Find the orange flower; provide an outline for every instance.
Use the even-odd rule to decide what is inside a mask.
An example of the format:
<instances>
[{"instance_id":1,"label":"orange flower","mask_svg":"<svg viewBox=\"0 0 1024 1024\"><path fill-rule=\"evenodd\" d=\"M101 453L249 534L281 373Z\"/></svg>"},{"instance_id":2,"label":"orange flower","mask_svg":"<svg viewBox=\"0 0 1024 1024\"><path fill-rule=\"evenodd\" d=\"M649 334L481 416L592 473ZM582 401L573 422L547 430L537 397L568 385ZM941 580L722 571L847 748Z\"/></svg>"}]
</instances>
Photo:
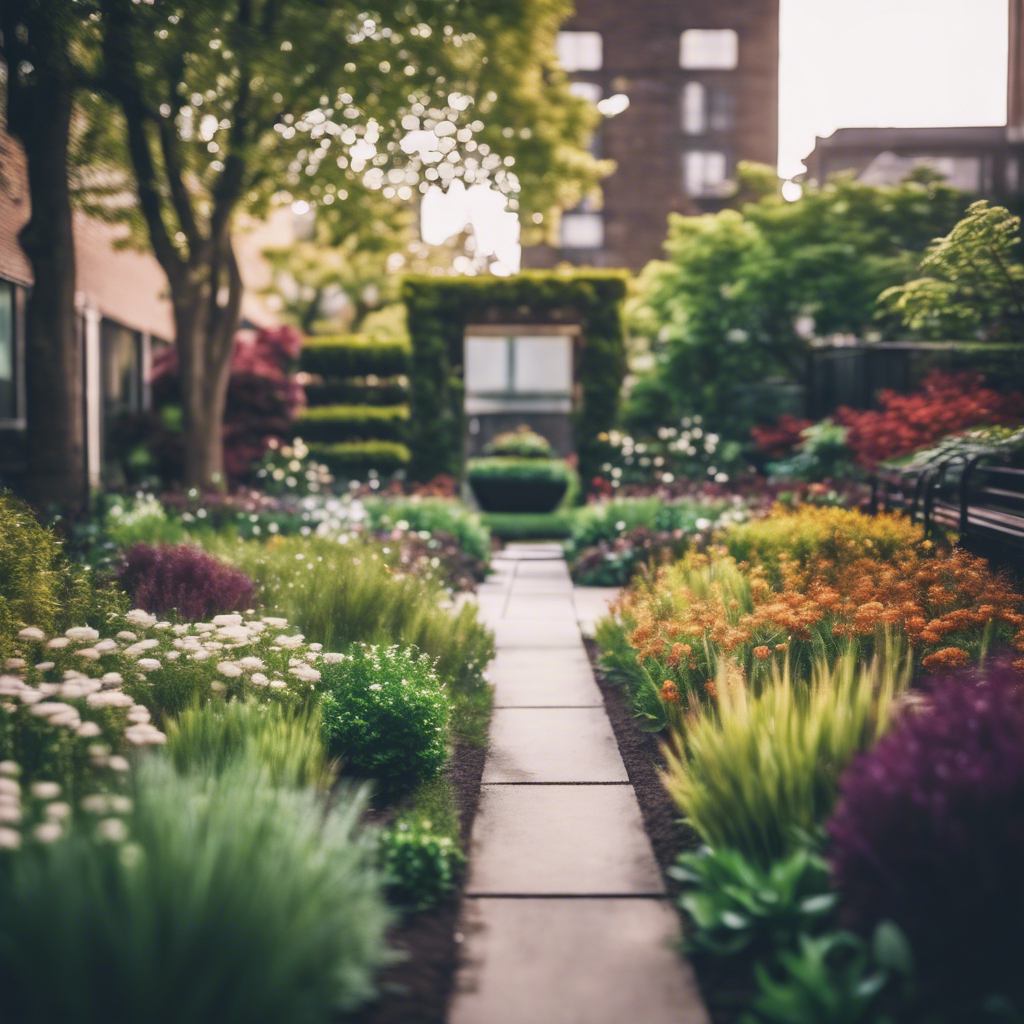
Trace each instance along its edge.
<instances>
[{"instance_id":1,"label":"orange flower","mask_svg":"<svg viewBox=\"0 0 1024 1024\"><path fill-rule=\"evenodd\" d=\"M676 684L670 680L666 680L661 688L660 693L661 699L668 703L679 703L679 694Z\"/></svg>"},{"instance_id":2,"label":"orange flower","mask_svg":"<svg viewBox=\"0 0 1024 1024\"><path fill-rule=\"evenodd\" d=\"M713 699L717 697L718 693L714 680L708 679L705 685L705 689L709 696ZM1024 659L1022 659L1022 663L1024 663Z\"/></svg>"},{"instance_id":3,"label":"orange flower","mask_svg":"<svg viewBox=\"0 0 1024 1024\"><path fill-rule=\"evenodd\" d=\"M927 669L955 667L965 664L971 659L967 652L955 647L947 647L925 657L921 664Z\"/></svg>"},{"instance_id":4,"label":"orange flower","mask_svg":"<svg viewBox=\"0 0 1024 1024\"><path fill-rule=\"evenodd\" d=\"M673 645L665 662L670 666L678 665L684 656L688 656L692 653L692 649L689 644L677 643Z\"/></svg>"},{"instance_id":5,"label":"orange flower","mask_svg":"<svg viewBox=\"0 0 1024 1024\"><path fill-rule=\"evenodd\" d=\"M770 657L771 651L769 647L763 645L754 648L753 651L754 656L760 660L765 660Z\"/></svg>"}]
</instances>

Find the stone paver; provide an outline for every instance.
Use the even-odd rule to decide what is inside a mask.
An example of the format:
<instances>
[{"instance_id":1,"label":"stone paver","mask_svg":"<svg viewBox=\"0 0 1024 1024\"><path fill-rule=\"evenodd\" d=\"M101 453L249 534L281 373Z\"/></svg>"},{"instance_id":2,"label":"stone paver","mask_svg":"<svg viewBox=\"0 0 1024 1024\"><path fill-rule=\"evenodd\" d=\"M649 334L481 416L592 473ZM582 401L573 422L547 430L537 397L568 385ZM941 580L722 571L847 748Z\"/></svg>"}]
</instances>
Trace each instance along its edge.
<instances>
[{"instance_id":1,"label":"stone paver","mask_svg":"<svg viewBox=\"0 0 1024 1024\"><path fill-rule=\"evenodd\" d=\"M662 879L645 832L632 788L627 785L504 785L484 787L474 827L466 892L472 895L605 895L624 896L661 895L664 891Z\"/></svg>"},{"instance_id":2,"label":"stone paver","mask_svg":"<svg viewBox=\"0 0 1024 1024\"><path fill-rule=\"evenodd\" d=\"M570 649L501 649L488 669L488 677L494 687L495 708L512 707L542 707L565 706L603 707L603 701L593 676L588 658L582 646Z\"/></svg>"},{"instance_id":3,"label":"stone paver","mask_svg":"<svg viewBox=\"0 0 1024 1024\"><path fill-rule=\"evenodd\" d=\"M495 688L495 706L479 810L474 823L462 916L463 954L448 1024L708 1024L690 967L671 946L678 936L678 920L664 898L664 886L579 632L603 617L615 591L605 588L573 588L559 544L509 544L496 562L498 573L479 589L479 615L494 630L498 655L487 673Z\"/></svg>"},{"instance_id":4,"label":"stone paver","mask_svg":"<svg viewBox=\"0 0 1024 1024\"><path fill-rule=\"evenodd\" d=\"M449 1024L708 1024L692 973L671 946L678 938L678 918L663 901L646 899L481 899L467 901L462 927L470 953L459 980Z\"/></svg>"},{"instance_id":5,"label":"stone paver","mask_svg":"<svg viewBox=\"0 0 1024 1024\"><path fill-rule=\"evenodd\" d=\"M483 775L483 784L510 783L628 783L628 778L609 720L603 708L520 708L495 709L491 722L489 750Z\"/></svg>"},{"instance_id":6,"label":"stone paver","mask_svg":"<svg viewBox=\"0 0 1024 1024\"><path fill-rule=\"evenodd\" d=\"M582 637L575 618L568 618L555 620L511 619L503 619L496 620L487 620L494 630L498 650L520 648L582 648Z\"/></svg>"}]
</instances>

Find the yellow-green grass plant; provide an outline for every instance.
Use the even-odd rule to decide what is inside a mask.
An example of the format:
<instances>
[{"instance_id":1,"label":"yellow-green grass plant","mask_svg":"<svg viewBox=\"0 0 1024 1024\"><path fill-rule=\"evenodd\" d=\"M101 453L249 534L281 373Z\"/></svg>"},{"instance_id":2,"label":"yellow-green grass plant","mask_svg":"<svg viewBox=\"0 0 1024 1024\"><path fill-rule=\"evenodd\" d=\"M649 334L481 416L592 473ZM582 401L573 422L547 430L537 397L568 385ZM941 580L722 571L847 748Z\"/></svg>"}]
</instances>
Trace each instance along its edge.
<instances>
[{"instance_id":1,"label":"yellow-green grass plant","mask_svg":"<svg viewBox=\"0 0 1024 1024\"><path fill-rule=\"evenodd\" d=\"M166 725L168 753L179 771L198 771L217 776L236 760L250 757L265 770L274 785L310 786L323 790L328 789L336 777L335 767L328 760L319 712L316 707L292 709L281 705L244 700L192 705Z\"/></svg>"},{"instance_id":2,"label":"yellow-green grass plant","mask_svg":"<svg viewBox=\"0 0 1024 1024\"><path fill-rule=\"evenodd\" d=\"M755 695L735 666L719 662L713 707L695 705L681 730L673 733L664 747L667 768L661 773L666 789L689 823L710 847L737 847L764 867L793 848L799 834L813 831L829 815L836 798L838 777L857 753L869 749L890 724L895 700L909 686L912 661L894 640L869 663L858 662L855 650L846 651L832 666L825 658L816 658L808 678L795 678L788 663L774 669L770 682Z\"/></svg>"}]
</instances>

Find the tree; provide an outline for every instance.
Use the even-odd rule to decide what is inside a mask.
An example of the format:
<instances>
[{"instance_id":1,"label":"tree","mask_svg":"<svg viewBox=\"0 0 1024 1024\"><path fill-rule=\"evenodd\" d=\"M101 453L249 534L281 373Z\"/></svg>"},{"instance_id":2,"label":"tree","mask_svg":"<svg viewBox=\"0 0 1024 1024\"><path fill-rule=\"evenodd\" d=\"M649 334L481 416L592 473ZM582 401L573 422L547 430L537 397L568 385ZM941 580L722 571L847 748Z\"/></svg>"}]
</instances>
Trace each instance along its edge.
<instances>
[{"instance_id":1,"label":"tree","mask_svg":"<svg viewBox=\"0 0 1024 1024\"><path fill-rule=\"evenodd\" d=\"M91 25L80 3L54 4L41 0L5 0L0 6L0 54L6 66L6 128L21 144L25 154L32 213L18 239L31 264L34 281L26 306L26 492L37 505L57 504L72 511L82 507L87 491L82 345L75 310L75 257L72 233L72 209L68 159L76 91L86 83L91 70L84 58L91 52Z\"/></svg>"},{"instance_id":2,"label":"tree","mask_svg":"<svg viewBox=\"0 0 1024 1024\"><path fill-rule=\"evenodd\" d=\"M344 0L174 0L99 0L105 62L104 88L120 110L138 202L153 250L169 279L180 360L188 484L219 482L223 465L221 435L231 347L242 290L231 231L240 205L259 215L276 192L309 198L323 215L340 217L369 190L406 203L431 182L490 181L517 204L523 183L513 166L537 187L537 202L574 200L597 180L600 168L581 149L591 122L587 105L570 94L565 76L552 71L554 32L570 11L566 0L410 0L372 10ZM568 184L545 185L552 169ZM521 123L536 113L540 129Z\"/></svg>"},{"instance_id":3,"label":"tree","mask_svg":"<svg viewBox=\"0 0 1024 1024\"><path fill-rule=\"evenodd\" d=\"M884 337L903 329L897 317L879 313L875 300L883 289L909 280L929 240L950 227L963 210L964 198L928 173L918 173L898 186L879 188L842 178L820 189L806 189L799 201L787 202L776 192L765 195L763 171L741 168L741 189L762 196L735 209L700 217L671 216L665 261L652 262L642 273L630 313L634 330L649 339L658 359L654 375L641 385L633 409L652 404L649 399L671 397L676 413L701 412L720 430L733 417L735 432L745 435L751 410L737 414L738 392L746 386L774 376L798 382L804 379L810 338L839 334Z\"/></svg>"},{"instance_id":4,"label":"tree","mask_svg":"<svg viewBox=\"0 0 1024 1024\"><path fill-rule=\"evenodd\" d=\"M938 338L982 337L993 340L1020 340L1024 331L1024 268L1016 257L1016 248L1020 243L1021 220L1006 209L981 200L971 204L966 214L947 235L933 241L920 265L921 277L888 289L879 298L880 306L898 317L910 329L927 337Z\"/></svg>"}]
</instances>

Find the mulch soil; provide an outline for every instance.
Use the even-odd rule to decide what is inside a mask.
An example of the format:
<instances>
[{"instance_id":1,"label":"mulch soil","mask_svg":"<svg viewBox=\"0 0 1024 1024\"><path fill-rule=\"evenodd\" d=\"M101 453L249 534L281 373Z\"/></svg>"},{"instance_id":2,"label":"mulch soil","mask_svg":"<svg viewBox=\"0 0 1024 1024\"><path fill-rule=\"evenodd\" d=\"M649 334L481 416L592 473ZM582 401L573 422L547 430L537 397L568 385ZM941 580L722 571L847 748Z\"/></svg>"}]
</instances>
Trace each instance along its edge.
<instances>
[{"instance_id":1,"label":"mulch soil","mask_svg":"<svg viewBox=\"0 0 1024 1024\"><path fill-rule=\"evenodd\" d=\"M355 1024L444 1024L449 999L459 958L459 945L456 937L461 886L459 890L433 909L405 916L390 929L387 943L403 957L401 961L381 972L377 979L382 996L354 1018ZM453 786L460 817L462 847L468 850L473 820L479 803L482 775L486 750L459 743L454 751L446 771Z\"/></svg>"},{"instance_id":2,"label":"mulch soil","mask_svg":"<svg viewBox=\"0 0 1024 1024\"><path fill-rule=\"evenodd\" d=\"M623 689L607 678L598 666L599 648L595 641L586 638L585 644L628 775L640 805L642 817L673 906L678 910L676 899L682 887L666 873L681 852L697 848L701 843L693 830L680 821L679 813L661 782L658 773L665 765L658 736L640 730ZM730 961L707 958L692 961L704 999L714 1024L730 1024L736 1018L736 1007L743 1004L750 993L745 969ZM684 915L679 911L682 925L686 924Z\"/></svg>"}]
</instances>

